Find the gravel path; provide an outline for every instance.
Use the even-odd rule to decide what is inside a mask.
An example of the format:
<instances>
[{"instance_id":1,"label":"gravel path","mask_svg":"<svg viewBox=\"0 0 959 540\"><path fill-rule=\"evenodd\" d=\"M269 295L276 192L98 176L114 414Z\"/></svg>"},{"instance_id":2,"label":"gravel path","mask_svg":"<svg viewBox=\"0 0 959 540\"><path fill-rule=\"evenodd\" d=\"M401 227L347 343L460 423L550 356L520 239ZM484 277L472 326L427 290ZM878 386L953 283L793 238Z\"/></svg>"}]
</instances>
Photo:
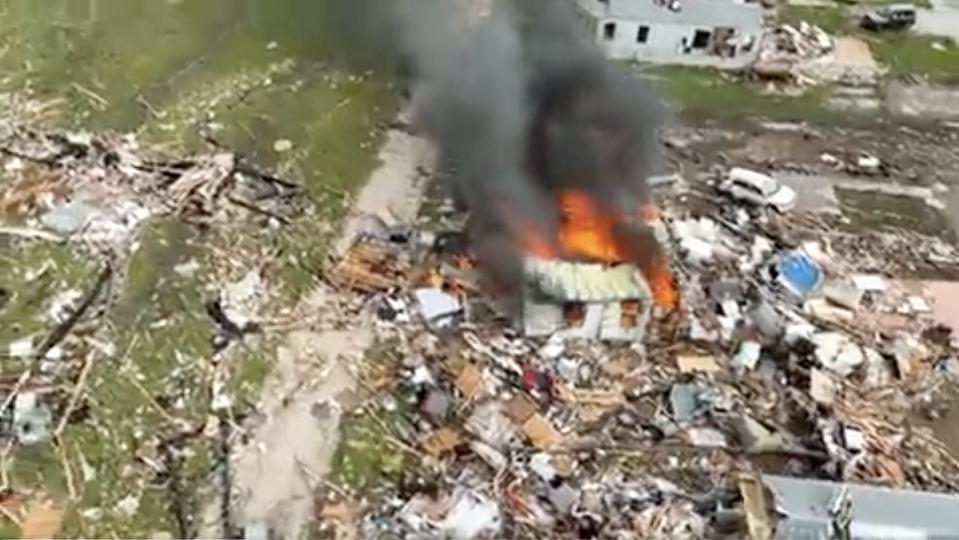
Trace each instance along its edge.
<instances>
[{"instance_id":1,"label":"gravel path","mask_svg":"<svg viewBox=\"0 0 959 540\"><path fill-rule=\"evenodd\" d=\"M324 407L322 415L315 414L316 404L341 399L355 389L348 365L362 360L364 352L374 341L373 330L357 320L355 327L328 331L321 322L316 329L295 331L288 335L278 352L274 369L264 391L262 402L265 419L256 429L251 443L236 455L234 465L235 493L242 494L242 503L238 510L238 519L247 522L263 520L286 539L298 538L312 519L312 494L319 479L328 473L339 442L341 413L338 407ZM404 220L415 219L422 195L419 170L430 163L430 149L425 140L392 130L380 152L381 164L360 192L351 217L345 222L342 236L336 247L342 252L347 246L363 214L372 214ZM309 314L329 313L332 324L337 293L321 285L305 298L297 309ZM206 518L201 537L218 536L217 512L214 504Z\"/></svg>"}]
</instances>

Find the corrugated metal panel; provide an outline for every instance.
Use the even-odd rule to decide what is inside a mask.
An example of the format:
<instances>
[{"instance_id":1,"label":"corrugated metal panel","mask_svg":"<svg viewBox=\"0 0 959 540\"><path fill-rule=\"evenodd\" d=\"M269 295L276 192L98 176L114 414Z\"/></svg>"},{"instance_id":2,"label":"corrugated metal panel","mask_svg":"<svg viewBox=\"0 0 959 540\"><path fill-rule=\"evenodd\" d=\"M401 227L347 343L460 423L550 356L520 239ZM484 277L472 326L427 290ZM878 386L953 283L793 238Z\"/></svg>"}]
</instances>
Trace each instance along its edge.
<instances>
[{"instance_id":1,"label":"corrugated metal panel","mask_svg":"<svg viewBox=\"0 0 959 540\"><path fill-rule=\"evenodd\" d=\"M557 260L548 260L529 258L524 263L525 274L530 284L548 296L561 302L574 302L601 303L628 300L644 300L650 298L649 287L639 270L635 267L628 265L608 266L610 265L576 263Z\"/></svg>"},{"instance_id":2,"label":"corrugated metal panel","mask_svg":"<svg viewBox=\"0 0 959 540\"><path fill-rule=\"evenodd\" d=\"M959 538L959 497L948 494L903 490L856 484L841 484L833 482L768 475L762 478L776 496L777 508L785 516L777 528L776 539L828 539L830 518L829 507L844 487L848 488L852 511L851 537L858 540L889 539L923 540Z\"/></svg>"}]
</instances>

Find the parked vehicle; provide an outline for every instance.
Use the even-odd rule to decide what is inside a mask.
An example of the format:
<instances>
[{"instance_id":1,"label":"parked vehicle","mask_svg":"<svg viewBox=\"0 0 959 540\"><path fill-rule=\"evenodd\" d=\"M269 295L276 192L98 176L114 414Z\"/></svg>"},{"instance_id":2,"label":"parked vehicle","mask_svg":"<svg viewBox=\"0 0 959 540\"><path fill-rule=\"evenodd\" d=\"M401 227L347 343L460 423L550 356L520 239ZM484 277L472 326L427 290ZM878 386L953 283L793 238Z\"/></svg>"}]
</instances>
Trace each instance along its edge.
<instances>
[{"instance_id":1,"label":"parked vehicle","mask_svg":"<svg viewBox=\"0 0 959 540\"><path fill-rule=\"evenodd\" d=\"M917 8L911 4L892 4L867 12L860 21L860 26L866 30L875 31L881 31L885 30L900 31L908 30L915 25L917 17Z\"/></svg>"},{"instance_id":2,"label":"parked vehicle","mask_svg":"<svg viewBox=\"0 0 959 540\"><path fill-rule=\"evenodd\" d=\"M762 207L769 207L781 212L788 212L794 208L797 200L797 193L789 187L782 185L771 176L752 170L736 167L729 171L725 180L719 187L720 191L734 199Z\"/></svg>"}]
</instances>

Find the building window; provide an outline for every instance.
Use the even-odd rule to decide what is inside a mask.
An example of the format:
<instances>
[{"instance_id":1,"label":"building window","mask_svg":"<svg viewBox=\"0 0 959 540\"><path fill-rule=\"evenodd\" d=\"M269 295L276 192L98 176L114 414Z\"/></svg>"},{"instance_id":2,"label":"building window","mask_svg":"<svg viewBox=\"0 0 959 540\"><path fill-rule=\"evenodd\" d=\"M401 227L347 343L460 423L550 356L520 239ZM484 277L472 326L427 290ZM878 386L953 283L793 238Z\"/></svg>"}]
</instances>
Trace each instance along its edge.
<instances>
[{"instance_id":1,"label":"building window","mask_svg":"<svg viewBox=\"0 0 959 540\"><path fill-rule=\"evenodd\" d=\"M615 39L616 33L616 22L606 22L603 27L603 34L605 40L611 40Z\"/></svg>"},{"instance_id":2,"label":"building window","mask_svg":"<svg viewBox=\"0 0 959 540\"><path fill-rule=\"evenodd\" d=\"M637 31L636 42L642 44L647 42L649 34L650 28L647 26L640 26Z\"/></svg>"},{"instance_id":3,"label":"building window","mask_svg":"<svg viewBox=\"0 0 959 540\"><path fill-rule=\"evenodd\" d=\"M697 29L694 34L692 41L690 45L692 49L704 49L708 47L710 42L712 38L712 34L709 30Z\"/></svg>"}]
</instances>

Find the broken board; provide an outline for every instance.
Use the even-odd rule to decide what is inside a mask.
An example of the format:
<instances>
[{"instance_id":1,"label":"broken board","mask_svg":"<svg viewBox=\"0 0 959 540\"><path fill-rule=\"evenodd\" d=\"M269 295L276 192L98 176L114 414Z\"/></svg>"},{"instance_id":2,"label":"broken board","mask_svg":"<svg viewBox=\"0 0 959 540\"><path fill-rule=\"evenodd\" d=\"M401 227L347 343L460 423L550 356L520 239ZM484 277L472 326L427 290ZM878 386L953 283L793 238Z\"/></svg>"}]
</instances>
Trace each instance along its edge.
<instances>
[{"instance_id":1,"label":"broken board","mask_svg":"<svg viewBox=\"0 0 959 540\"><path fill-rule=\"evenodd\" d=\"M35 503L30 509L21 529L21 539L48 539L55 538L61 527L65 513L63 509L51 503Z\"/></svg>"},{"instance_id":2,"label":"broken board","mask_svg":"<svg viewBox=\"0 0 959 540\"><path fill-rule=\"evenodd\" d=\"M464 399L470 401L480 394L483 389L483 372L473 364L465 364L457 376L454 384L458 391L463 395Z\"/></svg>"},{"instance_id":3,"label":"broken board","mask_svg":"<svg viewBox=\"0 0 959 540\"><path fill-rule=\"evenodd\" d=\"M446 454L453 452L463 441L461 433L454 429L448 427L444 427L431 432L422 443L423 449L433 457L438 458Z\"/></svg>"},{"instance_id":4,"label":"broken board","mask_svg":"<svg viewBox=\"0 0 959 540\"><path fill-rule=\"evenodd\" d=\"M383 242L372 240L357 240L346 252L326 273L327 280L335 287L368 294L406 285L412 268L410 263L401 259Z\"/></svg>"},{"instance_id":5,"label":"broken board","mask_svg":"<svg viewBox=\"0 0 959 540\"><path fill-rule=\"evenodd\" d=\"M555 448L561 445L563 441L562 435L541 415L537 413L528 419L522 426L522 431L534 446L541 450L545 450Z\"/></svg>"}]
</instances>

